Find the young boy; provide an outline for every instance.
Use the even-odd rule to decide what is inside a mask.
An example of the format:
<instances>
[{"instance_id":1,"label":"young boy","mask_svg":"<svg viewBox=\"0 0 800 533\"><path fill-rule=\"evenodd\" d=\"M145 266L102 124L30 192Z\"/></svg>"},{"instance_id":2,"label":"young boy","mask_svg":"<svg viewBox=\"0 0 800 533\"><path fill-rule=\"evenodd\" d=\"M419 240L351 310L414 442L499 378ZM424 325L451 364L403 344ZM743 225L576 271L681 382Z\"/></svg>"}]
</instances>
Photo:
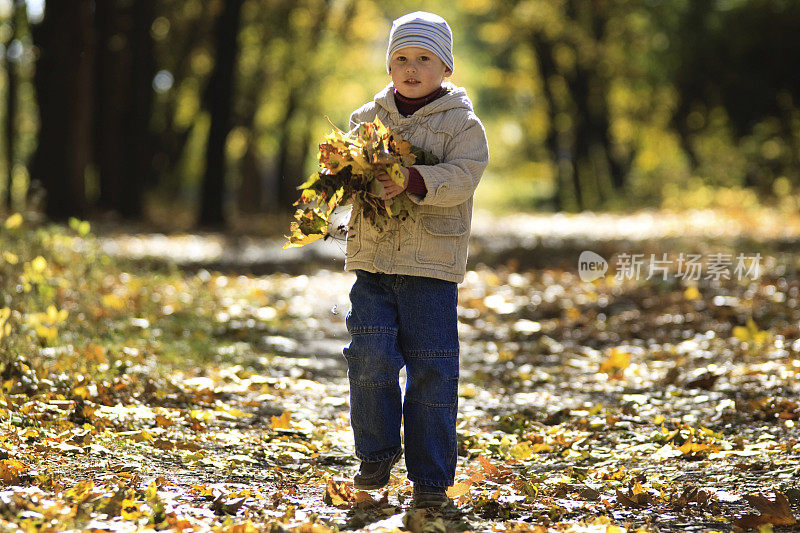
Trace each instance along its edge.
<instances>
[{"instance_id":1,"label":"young boy","mask_svg":"<svg viewBox=\"0 0 800 533\"><path fill-rule=\"evenodd\" d=\"M352 339L343 352L349 366L351 418L357 456L361 461L360 472L354 477L354 487L368 491L387 485L391 469L403 453L400 430L403 419L406 463L409 479L414 483L412 507L435 507L449 503L445 490L454 483L457 454L456 420L459 367L459 348L457 332L457 284L464 279L472 214L473 193L488 162L488 147L485 132L464 89L443 80L453 72L452 33L447 21L432 13L414 12L394 20L389 37L387 67L392 83L350 116L350 127L378 118L405 140L438 156L440 164L402 168L406 183L401 187L384 175L379 177L388 199L405 192L416 205L413 217L394 218L382 229L375 227L354 207L348 229L345 269L358 275L350 293L351 308L345 320ZM404 365L408 371L404 397L399 388L399 372Z\"/></svg>"}]
</instances>

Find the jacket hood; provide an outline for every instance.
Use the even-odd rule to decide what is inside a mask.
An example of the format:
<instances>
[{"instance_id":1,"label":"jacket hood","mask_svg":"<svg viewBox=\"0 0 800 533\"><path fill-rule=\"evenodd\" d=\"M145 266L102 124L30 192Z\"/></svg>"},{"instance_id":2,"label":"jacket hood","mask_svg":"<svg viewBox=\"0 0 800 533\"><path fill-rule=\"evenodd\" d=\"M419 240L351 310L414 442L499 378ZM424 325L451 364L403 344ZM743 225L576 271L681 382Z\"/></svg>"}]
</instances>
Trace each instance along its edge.
<instances>
[{"instance_id":1,"label":"jacket hood","mask_svg":"<svg viewBox=\"0 0 800 533\"><path fill-rule=\"evenodd\" d=\"M448 93L419 109L415 114L420 115L428 115L445 111L456 108L463 108L471 112L473 111L473 105L464 88L455 85L450 82L445 82L441 85L448 89ZM374 99L377 104L382 107L391 114L399 114L394 97L394 85L390 82L382 91L376 94Z\"/></svg>"}]
</instances>

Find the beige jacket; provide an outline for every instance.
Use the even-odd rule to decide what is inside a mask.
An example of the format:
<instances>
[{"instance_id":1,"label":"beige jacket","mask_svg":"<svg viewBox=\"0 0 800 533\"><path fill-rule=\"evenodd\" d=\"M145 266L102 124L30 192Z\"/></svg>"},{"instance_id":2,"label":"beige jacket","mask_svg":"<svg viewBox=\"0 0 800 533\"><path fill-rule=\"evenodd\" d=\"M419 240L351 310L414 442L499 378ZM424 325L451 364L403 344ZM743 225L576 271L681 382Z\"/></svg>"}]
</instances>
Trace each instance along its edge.
<instances>
[{"instance_id":1,"label":"beige jacket","mask_svg":"<svg viewBox=\"0 0 800 533\"><path fill-rule=\"evenodd\" d=\"M413 216L402 220L393 217L382 231L372 225L354 208L348 227L345 269L432 277L460 283L465 275L472 215L473 194L488 163L488 145L483 125L474 112L471 102L463 88L447 83L448 94L428 104L409 117L404 117L397 111L391 83L373 99L350 116L351 129L361 122L371 122L377 115L383 123L412 144L429 151L438 157L441 163L433 166L417 166L428 191L424 197L408 194L417 205Z\"/></svg>"}]
</instances>

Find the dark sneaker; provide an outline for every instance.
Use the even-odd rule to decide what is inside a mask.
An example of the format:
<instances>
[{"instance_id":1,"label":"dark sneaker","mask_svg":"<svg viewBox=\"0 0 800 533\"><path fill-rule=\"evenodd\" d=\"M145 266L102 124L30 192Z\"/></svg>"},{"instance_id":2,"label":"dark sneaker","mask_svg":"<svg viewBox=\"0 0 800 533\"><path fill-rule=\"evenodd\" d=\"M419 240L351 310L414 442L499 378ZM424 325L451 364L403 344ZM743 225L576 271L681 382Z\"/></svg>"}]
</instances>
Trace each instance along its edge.
<instances>
[{"instance_id":1,"label":"dark sneaker","mask_svg":"<svg viewBox=\"0 0 800 533\"><path fill-rule=\"evenodd\" d=\"M415 483L413 489L413 496L411 506L414 508L439 508L452 503L446 494L446 488L423 485Z\"/></svg>"},{"instance_id":2,"label":"dark sneaker","mask_svg":"<svg viewBox=\"0 0 800 533\"><path fill-rule=\"evenodd\" d=\"M362 460L359 473L354 476L354 488L361 490L374 490L379 489L387 485L389 481L391 469L394 464L398 462L402 454L402 450L400 448L395 455L381 461L375 462L363 462Z\"/></svg>"}]
</instances>

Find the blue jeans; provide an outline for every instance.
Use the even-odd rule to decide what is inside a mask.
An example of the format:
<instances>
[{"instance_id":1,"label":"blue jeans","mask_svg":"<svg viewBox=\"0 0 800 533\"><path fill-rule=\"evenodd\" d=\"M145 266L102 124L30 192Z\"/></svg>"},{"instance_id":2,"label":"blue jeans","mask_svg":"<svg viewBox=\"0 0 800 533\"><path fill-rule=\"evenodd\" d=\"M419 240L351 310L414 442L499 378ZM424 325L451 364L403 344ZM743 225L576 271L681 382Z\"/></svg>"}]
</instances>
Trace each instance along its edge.
<instances>
[{"instance_id":1,"label":"blue jeans","mask_svg":"<svg viewBox=\"0 0 800 533\"><path fill-rule=\"evenodd\" d=\"M409 479L415 483L443 487L453 485L457 455L456 421L459 368L459 348L457 328L457 283L424 277L375 273L358 270L356 280L350 292L351 308L345 321L352 340L343 352L348 364L350 388L351 423L354 432L356 456L363 461L372 462L392 457L401 447L401 416L404 424L405 458ZM400 395L399 372L404 365L407 373L405 395Z\"/></svg>"}]
</instances>

